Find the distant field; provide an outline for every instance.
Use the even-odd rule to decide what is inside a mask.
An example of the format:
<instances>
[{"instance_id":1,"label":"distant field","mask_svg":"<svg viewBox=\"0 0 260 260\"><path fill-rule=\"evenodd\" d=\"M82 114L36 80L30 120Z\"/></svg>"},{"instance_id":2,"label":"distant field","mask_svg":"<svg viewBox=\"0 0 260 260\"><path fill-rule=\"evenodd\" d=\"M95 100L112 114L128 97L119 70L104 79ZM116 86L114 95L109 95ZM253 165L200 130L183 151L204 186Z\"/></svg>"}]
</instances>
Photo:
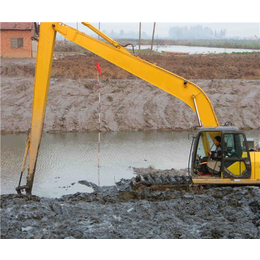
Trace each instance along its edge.
<instances>
[{"instance_id":1,"label":"distant field","mask_svg":"<svg viewBox=\"0 0 260 260\"><path fill-rule=\"evenodd\" d=\"M260 50L260 40L176 40L172 40L154 39L154 46L159 45L176 45L189 46L208 47L231 48L241 49ZM88 53L88 51L82 47L72 42L64 41L57 41L55 45L55 51L60 52L71 52L84 53ZM139 44L139 39L118 39L116 40L122 44L130 43ZM142 40L140 45L151 45L151 40Z\"/></svg>"},{"instance_id":2,"label":"distant field","mask_svg":"<svg viewBox=\"0 0 260 260\"><path fill-rule=\"evenodd\" d=\"M189 46L210 47L230 48L249 49L260 49L260 40L223 40L225 39L219 40L171 40L155 39L154 41L154 45L178 45ZM116 40L118 41L124 44L124 43L131 42L136 42L137 45L140 42L136 39L119 39L121 40ZM142 40L140 45L149 45L151 44L151 40Z\"/></svg>"}]
</instances>

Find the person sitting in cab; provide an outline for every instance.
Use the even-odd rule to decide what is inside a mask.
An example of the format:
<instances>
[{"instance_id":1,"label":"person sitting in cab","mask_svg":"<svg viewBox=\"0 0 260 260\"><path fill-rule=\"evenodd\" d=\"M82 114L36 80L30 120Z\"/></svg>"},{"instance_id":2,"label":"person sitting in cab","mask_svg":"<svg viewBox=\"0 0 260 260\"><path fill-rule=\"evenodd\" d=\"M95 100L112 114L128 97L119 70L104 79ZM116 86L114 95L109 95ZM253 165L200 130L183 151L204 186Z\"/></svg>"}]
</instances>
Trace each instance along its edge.
<instances>
[{"instance_id":1,"label":"person sitting in cab","mask_svg":"<svg viewBox=\"0 0 260 260\"><path fill-rule=\"evenodd\" d=\"M214 145L215 143L216 147L215 151L208 151L208 153L212 159L216 160L221 159L221 138L220 136L216 136L214 140Z\"/></svg>"},{"instance_id":2,"label":"person sitting in cab","mask_svg":"<svg viewBox=\"0 0 260 260\"><path fill-rule=\"evenodd\" d=\"M216 147L215 151L207 151L209 155L209 156L207 159L207 161L201 163L201 171L202 169L201 175L208 175L212 176L213 175L220 176L221 166L221 156L222 152L221 145L221 138L220 136L216 136L214 140L214 145L215 143Z\"/></svg>"}]
</instances>

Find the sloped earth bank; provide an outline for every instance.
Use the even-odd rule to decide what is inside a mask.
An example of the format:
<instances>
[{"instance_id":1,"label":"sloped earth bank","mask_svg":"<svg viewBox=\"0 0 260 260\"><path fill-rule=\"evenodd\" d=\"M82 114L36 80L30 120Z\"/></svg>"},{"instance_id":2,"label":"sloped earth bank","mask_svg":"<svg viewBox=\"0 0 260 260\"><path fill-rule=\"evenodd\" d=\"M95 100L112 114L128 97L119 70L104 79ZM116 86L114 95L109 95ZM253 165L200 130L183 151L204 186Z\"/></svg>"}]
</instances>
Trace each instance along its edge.
<instances>
[{"instance_id":1,"label":"sloped earth bank","mask_svg":"<svg viewBox=\"0 0 260 260\"><path fill-rule=\"evenodd\" d=\"M54 60L47 104L44 129L45 132L86 132L98 130L98 85L96 77L96 60L100 63L102 70L100 86L101 90L101 131L130 131L161 130L165 129L174 130L190 130L197 122L195 113L184 103L171 95L141 80L108 62L92 54L68 57L61 60ZM260 129L260 85L259 74L260 63L259 54L238 55L186 55L182 56L150 55L142 57L147 60L165 68L192 81L202 88L210 98L221 126L228 120L241 129ZM1 70L1 133L26 132L30 126L31 116L31 110L33 95L35 60L31 59L2 59ZM196 71L195 75L192 71Z\"/></svg>"},{"instance_id":2,"label":"sloped earth bank","mask_svg":"<svg viewBox=\"0 0 260 260\"><path fill-rule=\"evenodd\" d=\"M107 80L101 81L101 131L135 131L158 130L189 130L198 124L195 112L183 102L163 91L141 80L135 79L131 80ZM97 81L93 79L51 79L44 126L44 132L90 132L98 130L98 116L99 106ZM260 80L192 80L207 93L213 105L220 124L230 121L240 129L260 129ZM10 78L2 77L2 98L1 129L2 133L26 132L30 126L32 109L33 87L33 78Z\"/></svg>"},{"instance_id":3,"label":"sloped earth bank","mask_svg":"<svg viewBox=\"0 0 260 260\"><path fill-rule=\"evenodd\" d=\"M179 191L151 192L144 190L141 194L131 192L130 181L122 179L116 186L98 187L94 184L84 181L80 183L94 187L94 193L79 193L64 196L59 199L52 199L33 196L1 195L1 238L68 238L72 239L91 238L110 238L114 239L121 238L163 238L167 239L176 238L186 239L205 238L211 238L215 239L224 238L228 239L235 238L260 238L260 187L220 187L206 189L192 193L187 193Z\"/></svg>"}]
</instances>

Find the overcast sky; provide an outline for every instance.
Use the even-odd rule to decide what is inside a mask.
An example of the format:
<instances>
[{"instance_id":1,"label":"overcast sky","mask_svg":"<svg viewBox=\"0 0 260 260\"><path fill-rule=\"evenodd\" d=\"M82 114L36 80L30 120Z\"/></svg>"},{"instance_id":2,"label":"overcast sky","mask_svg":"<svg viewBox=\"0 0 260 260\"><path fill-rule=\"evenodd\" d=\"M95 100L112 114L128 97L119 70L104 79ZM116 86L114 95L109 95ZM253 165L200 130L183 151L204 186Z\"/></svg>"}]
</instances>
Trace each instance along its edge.
<instances>
[{"instance_id":1,"label":"overcast sky","mask_svg":"<svg viewBox=\"0 0 260 260\"><path fill-rule=\"evenodd\" d=\"M215 23L184 23L156 22L155 36L162 37L169 37L169 28L177 26L181 27L188 26L186 27L194 26L199 24L205 27L210 27L214 32L215 30L219 31L225 29L227 30L226 37L231 37L238 36L242 38L245 37L254 37L255 34L259 38L260 27L260 23L243 23L239 22L235 23L221 23L223 22ZM110 33L112 29L115 33L119 33L122 29L125 33L131 31L139 32L139 22L132 23L120 22L115 23L107 22L100 22L100 27L101 31L105 30ZM87 27L83 25L79 22L64 22L67 24L75 28L78 26L79 30L87 33L88 34L93 34ZM154 23L143 22L141 25L141 31L145 32L149 35L152 35ZM89 22L97 28L99 27L99 22Z\"/></svg>"},{"instance_id":2,"label":"overcast sky","mask_svg":"<svg viewBox=\"0 0 260 260\"><path fill-rule=\"evenodd\" d=\"M172 0L154 1L149 0L111 1L104 0L88 1L81 1L77 0L71 1L61 1L45 0L41 2L35 2L35 0L24 0L22 1L15 0L11 1L2 1L0 22L24 22L35 21L39 22L44 21L62 21L76 27L76 21L97 21L92 23L97 27L100 20L101 24L101 31L105 30L119 32L122 28L125 32L139 30L139 22L142 21L142 31L152 36L153 22L156 22L156 30L155 35L160 37L168 36L169 28L173 26L187 26L199 24L208 26L214 30L227 29L226 36L231 37L235 36L244 37L250 37L256 35L260 38L260 17L259 13L260 7L260 1L251 0L241 3L236 0L220 0L216 1L200 0L195 0L176 1ZM85 26L80 25L79 30L88 32Z\"/></svg>"}]
</instances>

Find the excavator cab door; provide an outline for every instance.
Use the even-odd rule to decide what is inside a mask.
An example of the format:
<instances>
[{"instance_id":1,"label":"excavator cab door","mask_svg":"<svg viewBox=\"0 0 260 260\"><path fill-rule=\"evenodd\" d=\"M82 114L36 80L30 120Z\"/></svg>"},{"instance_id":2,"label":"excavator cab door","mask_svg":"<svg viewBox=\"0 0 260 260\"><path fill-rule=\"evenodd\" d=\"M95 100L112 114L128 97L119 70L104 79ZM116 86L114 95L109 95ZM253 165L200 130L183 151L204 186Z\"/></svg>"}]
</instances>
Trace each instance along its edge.
<instances>
[{"instance_id":1,"label":"excavator cab door","mask_svg":"<svg viewBox=\"0 0 260 260\"><path fill-rule=\"evenodd\" d=\"M217 131L216 127L215 129L210 129L200 130L195 138L193 149L192 167L192 172L197 175L197 174L202 175L207 174L220 177L221 173L222 165L222 159L220 155L219 159L217 156L213 161L208 152L216 149L216 146L214 144L214 140L216 136L220 136L221 138L221 131Z\"/></svg>"},{"instance_id":2,"label":"excavator cab door","mask_svg":"<svg viewBox=\"0 0 260 260\"><path fill-rule=\"evenodd\" d=\"M229 178L233 179L236 178L250 178L251 174L251 165L249 153L246 138L243 132L237 132L223 131L221 140L223 140L222 144L223 158L223 178Z\"/></svg>"}]
</instances>

